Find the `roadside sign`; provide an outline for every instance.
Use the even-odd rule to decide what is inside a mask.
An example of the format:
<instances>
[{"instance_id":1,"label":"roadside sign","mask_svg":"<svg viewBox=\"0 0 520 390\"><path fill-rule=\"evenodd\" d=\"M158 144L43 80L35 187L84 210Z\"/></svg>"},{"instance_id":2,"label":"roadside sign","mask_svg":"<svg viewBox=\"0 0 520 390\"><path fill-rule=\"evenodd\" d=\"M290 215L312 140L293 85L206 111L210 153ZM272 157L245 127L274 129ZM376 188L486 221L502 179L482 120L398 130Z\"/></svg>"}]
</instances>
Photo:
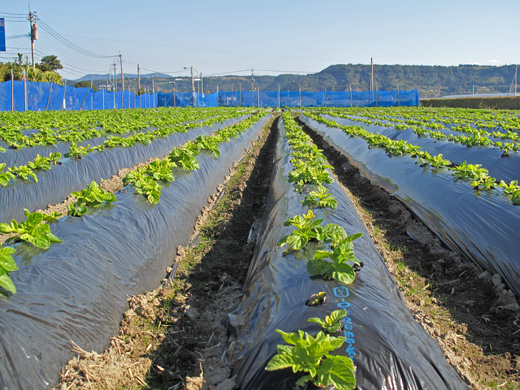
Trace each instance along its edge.
<instances>
[{"instance_id":1,"label":"roadside sign","mask_svg":"<svg viewBox=\"0 0 520 390\"><path fill-rule=\"evenodd\" d=\"M5 26L5 20L4 18L0 18L0 51L6 51L6 45Z\"/></svg>"}]
</instances>

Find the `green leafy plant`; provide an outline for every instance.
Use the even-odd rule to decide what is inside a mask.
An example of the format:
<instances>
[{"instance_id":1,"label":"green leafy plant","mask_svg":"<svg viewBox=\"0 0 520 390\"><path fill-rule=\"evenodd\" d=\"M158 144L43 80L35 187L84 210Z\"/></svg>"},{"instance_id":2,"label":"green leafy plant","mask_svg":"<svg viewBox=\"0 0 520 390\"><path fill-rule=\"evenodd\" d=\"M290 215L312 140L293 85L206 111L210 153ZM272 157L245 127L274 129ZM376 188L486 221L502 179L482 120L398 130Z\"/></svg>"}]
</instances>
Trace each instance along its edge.
<instances>
[{"instance_id":1,"label":"green leafy plant","mask_svg":"<svg viewBox=\"0 0 520 390\"><path fill-rule=\"evenodd\" d=\"M37 157L32 161L27 164L31 169L36 170L48 170L52 167L51 166L49 159L45 157L43 157L38 154L37 153Z\"/></svg>"},{"instance_id":2,"label":"green leafy plant","mask_svg":"<svg viewBox=\"0 0 520 390\"><path fill-rule=\"evenodd\" d=\"M490 190L496 188L497 184L497 182L495 178L489 176L485 176L481 178L470 183L475 189Z\"/></svg>"},{"instance_id":3,"label":"green leafy plant","mask_svg":"<svg viewBox=\"0 0 520 390\"><path fill-rule=\"evenodd\" d=\"M337 390L350 390L356 387L353 362L349 357L338 355L331 355L328 353L341 347L346 339L343 337L334 337L320 331L315 337L298 329L298 333L286 333L278 329L277 331L288 345L277 345L277 354L272 357L265 369L271 371L288 368L291 368L294 373L301 372L306 374L295 383L298 385L303 385L310 380L315 385L321 387L326 387L332 384Z\"/></svg>"},{"instance_id":4,"label":"green leafy plant","mask_svg":"<svg viewBox=\"0 0 520 390\"><path fill-rule=\"evenodd\" d=\"M10 181L15 179L15 175L9 170L8 170L5 172L3 172L4 169L6 165L5 163L0 163L0 184L3 186L7 186Z\"/></svg>"},{"instance_id":5,"label":"green leafy plant","mask_svg":"<svg viewBox=\"0 0 520 390\"><path fill-rule=\"evenodd\" d=\"M313 322L319 324L327 333L332 334L336 332L341 329L342 325L341 320L343 318L347 315L347 310L335 310L329 315L322 319L318 317L309 318L307 322Z\"/></svg>"},{"instance_id":6,"label":"green leafy plant","mask_svg":"<svg viewBox=\"0 0 520 390\"><path fill-rule=\"evenodd\" d=\"M133 184L137 193L145 195L150 203L155 204L159 202L162 188L154 179L153 177L149 176L143 171L136 170L129 173L127 175L123 180L124 185Z\"/></svg>"},{"instance_id":7,"label":"green leafy plant","mask_svg":"<svg viewBox=\"0 0 520 390\"><path fill-rule=\"evenodd\" d=\"M508 184L502 180L501 182L497 185L503 189L504 194L509 195L511 195L513 205L519 205L520 203L520 187L518 184L518 180L514 180L512 181Z\"/></svg>"},{"instance_id":8,"label":"green leafy plant","mask_svg":"<svg viewBox=\"0 0 520 390\"><path fill-rule=\"evenodd\" d=\"M326 299L326 292L322 291L321 291L316 294L313 294L306 304L309 306L315 306L324 303Z\"/></svg>"},{"instance_id":9,"label":"green leafy plant","mask_svg":"<svg viewBox=\"0 0 520 390\"><path fill-rule=\"evenodd\" d=\"M70 147L70 151L66 154L67 157L80 159L85 156L92 152L92 148L90 148L90 144L89 144L85 146L79 146L74 142L72 142Z\"/></svg>"},{"instance_id":10,"label":"green leafy plant","mask_svg":"<svg viewBox=\"0 0 520 390\"><path fill-rule=\"evenodd\" d=\"M11 254L15 252L15 249L11 247L2 247L0 250L0 286L6 290L14 294L17 292L16 288L14 284L8 274L19 269L13 258Z\"/></svg>"},{"instance_id":11,"label":"green leafy plant","mask_svg":"<svg viewBox=\"0 0 520 390\"><path fill-rule=\"evenodd\" d=\"M318 227L321 228L322 219L313 219L317 217L310 209L307 214L303 214L302 216L298 215L288 220L284 224L284 226L289 226L291 225L297 228L291 234L283 238L278 242L278 246L288 245L293 250L300 250L307 244L310 239L316 239L320 233Z\"/></svg>"},{"instance_id":12,"label":"green leafy plant","mask_svg":"<svg viewBox=\"0 0 520 390\"><path fill-rule=\"evenodd\" d=\"M167 159L163 160L155 160L150 163L144 167L138 169L157 180L161 180L167 182L171 182L175 180L174 175L171 169L175 166L170 160Z\"/></svg>"},{"instance_id":13,"label":"green leafy plant","mask_svg":"<svg viewBox=\"0 0 520 390\"><path fill-rule=\"evenodd\" d=\"M170 154L168 158L173 163L177 166L189 170L197 170L201 168L196 158L196 151L186 148L182 149L178 148L174 148L174 149Z\"/></svg>"},{"instance_id":14,"label":"green leafy plant","mask_svg":"<svg viewBox=\"0 0 520 390\"><path fill-rule=\"evenodd\" d=\"M325 164L320 163L313 165L305 161L299 160L293 161L294 168L289 174L289 182L296 183L299 187L306 183L313 183L318 184L327 183L331 184L333 180L326 168L332 168L332 166Z\"/></svg>"},{"instance_id":15,"label":"green leafy plant","mask_svg":"<svg viewBox=\"0 0 520 390\"><path fill-rule=\"evenodd\" d=\"M348 284L352 283L355 278L355 272L354 268L349 262L354 264L361 265L359 261L355 256L352 241L362 236L362 232L353 235L341 238L335 237L332 241L333 250L320 250L315 252L312 260L308 260L307 269L310 275L317 276L319 275L326 279L334 279L341 283Z\"/></svg>"},{"instance_id":16,"label":"green leafy plant","mask_svg":"<svg viewBox=\"0 0 520 390\"><path fill-rule=\"evenodd\" d=\"M62 214L58 212L54 211L49 214L43 214L44 221L48 222L52 222L57 220Z\"/></svg>"},{"instance_id":17,"label":"green leafy plant","mask_svg":"<svg viewBox=\"0 0 520 390\"><path fill-rule=\"evenodd\" d=\"M220 156L219 145L219 137L215 136L209 136L201 135L194 140L192 145L194 149L199 151L204 150L208 151L214 154L214 156L218 158Z\"/></svg>"},{"instance_id":18,"label":"green leafy plant","mask_svg":"<svg viewBox=\"0 0 520 390\"><path fill-rule=\"evenodd\" d=\"M99 187L99 185L95 181L91 181L93 182L85 188L80 191L75 191L70 194L76 198L76 202L68 206L69 215L76 216L81 216L87 213L87 206L95 206L104 203L110 203L116 201L117 199L114 194Z\"/></svg>"},{"instance_id":19,"label":"green leafy plant","mask_svg":"<svg viewBox=\"0 0 520 390\"><path fill-rule=\"evenodd\" d=\"M23 166L12 167L11 166L10 171L15 174L19 177L24 180L28 180L29 177L32 177L35 182L37 183L38 181L37 177L33 170L28 166L27 165L23 165Z\"/></svg>"},{"instance_id":20,"label":"green leafy plant","mask_svg":"<svg viewBox=\"0 0 520 390\"><path fill-rule=\"evenodd\" d=\"M46 217L42 213L38 212L31 213L25 208L25 213L27 220L22 223L19 223L13 219L10 225L6 223L0 223L0 233L8 234L13 233L18 234L20 240L29 242L35 246L44 249L48 249L52 243L62 243L61 239L51 233L50 226L44 222Z\"/></svg>"},{"instance_id":21,"label":"green leafy plant","mask_svg":"<svg viewBox=\"0 0 520 390\"><path fill-rule=\"evenodd\" d=\"M458 166L452 168L453 172L452 175L458 179L472 179L479 180L487 176L488 176L488 170L484 168L481 168L482 164L469 164L465 161Z\"/></svg>"},{"instance_id":22,"label":"green leafy plant","mask_svg":"<svg viewBox=\"0 0 520 390\"><path fill-rule=\"evenodd\" d=\"M33 170L49 170L51 169L51 165L55 165L58 164L61 158L61 153L59 152L55 152L57 153L50 153L49 157L43 157L38 154L36 158L32 161L28 163L27 162L27 166Z\"/></svg>"},{"instance_id":23,"label":"green leafy plant","mask_svg":"<svg viewBox=\"0 0 520 390\"><path fill-rule=\"evenodd\" d=\"M311 191L304 199L301 203L308 206L313 207L324 208L337 209L337 201L333 195L329 192L327 188L323 186L319 186L315 191Z\"/></svg>"}]
</instances>

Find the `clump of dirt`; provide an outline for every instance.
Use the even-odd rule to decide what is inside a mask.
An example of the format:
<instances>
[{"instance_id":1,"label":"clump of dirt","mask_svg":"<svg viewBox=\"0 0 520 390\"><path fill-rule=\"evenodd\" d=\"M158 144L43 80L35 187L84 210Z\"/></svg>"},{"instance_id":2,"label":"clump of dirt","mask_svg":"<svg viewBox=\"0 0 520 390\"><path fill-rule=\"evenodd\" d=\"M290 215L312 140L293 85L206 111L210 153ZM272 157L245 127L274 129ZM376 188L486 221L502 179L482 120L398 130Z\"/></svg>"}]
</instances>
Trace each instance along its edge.
<instances>
[{"instance_id":1,"label":"clump of dirt","mask_svg":"<svg viewBox=\"0 0 520 390\"><path fill-rule=\"evenodd\" d=\"M223 358L227 345L227 316L240 302L243 281L252 257L254 242L248 241L249 232L255 220L263 213L273 162L276 122L271 121L263 130L261 139L256 142L248 156L236 166L218 190L223 192L212 195L198 220L191 244L186 247L179 247L173 267L168 269L162 286L155 291L129 298L129 309L123 316L119 335L111 339L111 346L102 354L83 352L79 347L75 349L78 354L62 371L59 389L91 388L96 389L144 388L163 389L203 389L230 390L237 387L231 375L231 367Z\"/></svg>"},{"instance_id":2,"label":"clump of dirt","mask_svg":"<svg viewBox=\"0 0 520 390\"><path fill-rule=\"evenodd\" d=\"M447 360L474 389L518 389L520 385L520 307L514 293L506 288L499 275L491 275L472 264L463 261L457 254L445 247L439 239L401 203L381 188L373 185L348 160L342 153L326 143L322 137L300 121L299 123L321 149L333 166L338 182L344 186L385 261L414 317L441 347Z\"/></svg>"}]
</instances>

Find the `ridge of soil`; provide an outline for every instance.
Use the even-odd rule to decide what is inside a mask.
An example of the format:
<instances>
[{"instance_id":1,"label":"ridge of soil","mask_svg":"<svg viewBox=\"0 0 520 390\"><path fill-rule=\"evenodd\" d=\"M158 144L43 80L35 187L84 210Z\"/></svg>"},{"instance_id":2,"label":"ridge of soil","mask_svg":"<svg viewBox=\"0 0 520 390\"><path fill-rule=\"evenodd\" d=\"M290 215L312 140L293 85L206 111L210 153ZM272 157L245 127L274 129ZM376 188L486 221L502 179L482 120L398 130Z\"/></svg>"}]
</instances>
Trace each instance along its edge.
<instances>
[{"instance_id":1,"label":"ridge of soil","mask_svg":"<svg viewBox=\"0 0 520 390\"><path fill-rule=\"evenodd\" d=\"M243 282L252 256L255 243L250 236L251 227L256 219L263 213L272 170L277 118L273 118L262 130L260 140L254 143L249 153L240 164L236 165L226 185L220 184L218 193L211 197L198 220L189 246L178 248L174 264L160 287L154 291L128 298L129 308L124 314L118 336L111 338L110 347L101 354L84 351L78 346L72 346L77 355L63 368L57 389L76 389L81 388L104 389L205 389L230 390L237 387L231 375L231 367L222 357L227 349L227 316L240 302Z\"/></svg>"},{"instance_id":2,"label":"ridge of soil","mask_svg":"<svg viewBox=\"0 0 520 390\"><path fill-rule=\"evenodd\" d=\"M323 152L334 169L334 174L351 199L392 275L396 281L407 305L416 319L441 347L447 360L473 389L520 389L520 307L513 292L507 289L498 274L492 275L473 264L465 262L454 252L449 249L420 221L400 202L381 188L371 184L348 159L303 122L296 118L299 124Z\"/></svg>"}]
</instances>

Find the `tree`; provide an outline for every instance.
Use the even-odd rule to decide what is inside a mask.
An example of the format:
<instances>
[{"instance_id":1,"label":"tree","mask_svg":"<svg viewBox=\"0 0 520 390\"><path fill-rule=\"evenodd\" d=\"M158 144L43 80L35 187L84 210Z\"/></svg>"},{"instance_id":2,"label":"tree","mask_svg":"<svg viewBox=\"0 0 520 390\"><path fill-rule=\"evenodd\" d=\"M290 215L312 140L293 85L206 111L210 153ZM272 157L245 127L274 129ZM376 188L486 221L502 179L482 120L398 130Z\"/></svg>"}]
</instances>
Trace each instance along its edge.
<instances>
[{"instance_id":1,"label":"tree","mask_svg":"<svg viewBox=\"0 0 520 390\"><path fill-rule=\"evenodd\" d=\"M60 62L55 55L49 55L42 58L40 63L38 67L43 71L56 71L59 69L63 69L63 67Z\"/></svg>"},{"instance_id":2,"label":"tree","mask_svg":"<svg viewBox=\"0 0 520 390\"><path fill-rule=\"evenodd\" d=\"M88 81L80 81L75 84L74 87L79 88L89 88L91 87L91 83ZM98 89L97 88L95 85L92 85L92 88L94 92L97 92Z\"/></svg>"}]
</instances>

